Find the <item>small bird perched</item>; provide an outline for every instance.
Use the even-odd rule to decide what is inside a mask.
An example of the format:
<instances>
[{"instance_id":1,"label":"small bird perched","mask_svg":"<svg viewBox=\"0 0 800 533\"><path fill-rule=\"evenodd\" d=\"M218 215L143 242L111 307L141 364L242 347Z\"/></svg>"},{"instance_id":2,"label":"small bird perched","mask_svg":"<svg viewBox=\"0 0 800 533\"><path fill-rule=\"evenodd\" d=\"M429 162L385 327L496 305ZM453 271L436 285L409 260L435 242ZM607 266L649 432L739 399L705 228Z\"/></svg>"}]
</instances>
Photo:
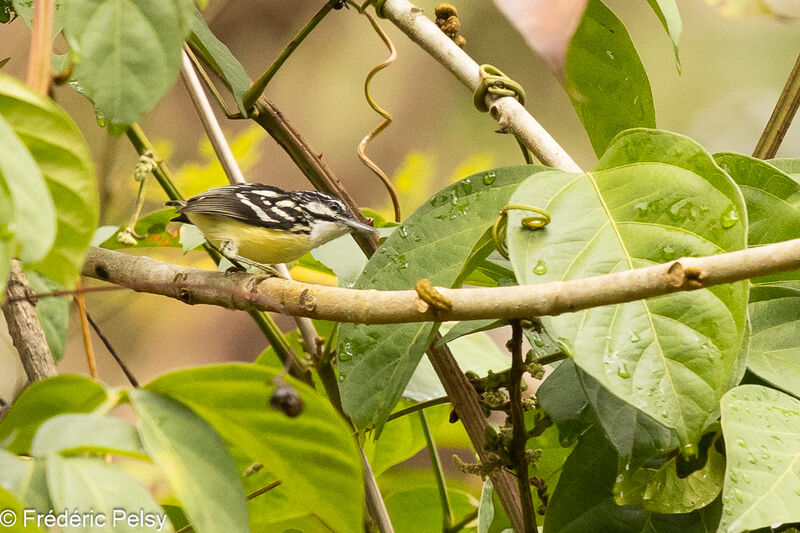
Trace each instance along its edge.
<instances>
[{"instance_id":1,"label":"small bird perched","mask_svg":"<svg viewBox=\"0 0 800 533\"><path fill-rule=\"evenodd\" d=\"M168 201L167 205L177 207L179 215L172 220L195 225L212 245L218 248L221 254L233 262L245 263L269 272L275 272L268 265L293 261L316 247L353 230L375 234L377 229L357 221L344 203L335 197L316 191L284 191L276 187L259 184L240 184L213 188L186 200Z\"/></svg>"}]
</instances>

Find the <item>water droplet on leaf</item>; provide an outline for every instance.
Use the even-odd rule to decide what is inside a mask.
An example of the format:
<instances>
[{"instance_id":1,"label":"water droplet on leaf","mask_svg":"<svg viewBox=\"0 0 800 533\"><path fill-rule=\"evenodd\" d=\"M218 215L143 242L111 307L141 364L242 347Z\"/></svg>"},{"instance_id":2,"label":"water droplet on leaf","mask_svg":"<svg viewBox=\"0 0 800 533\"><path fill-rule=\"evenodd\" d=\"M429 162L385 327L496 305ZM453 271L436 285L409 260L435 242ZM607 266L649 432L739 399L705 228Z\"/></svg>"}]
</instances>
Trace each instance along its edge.
<instances>
[{"instance_id":1,"label":"water droplet on leaf","mask_svg":"<svg viewBox=\"0 0 800 533\"><path fill-rule=\"evenodd\" d=\"M547 268L545 262L542 260L538 260L532 271L534 274L539 275L543 275L547 272Z\"/></svg>"}]
</instances>

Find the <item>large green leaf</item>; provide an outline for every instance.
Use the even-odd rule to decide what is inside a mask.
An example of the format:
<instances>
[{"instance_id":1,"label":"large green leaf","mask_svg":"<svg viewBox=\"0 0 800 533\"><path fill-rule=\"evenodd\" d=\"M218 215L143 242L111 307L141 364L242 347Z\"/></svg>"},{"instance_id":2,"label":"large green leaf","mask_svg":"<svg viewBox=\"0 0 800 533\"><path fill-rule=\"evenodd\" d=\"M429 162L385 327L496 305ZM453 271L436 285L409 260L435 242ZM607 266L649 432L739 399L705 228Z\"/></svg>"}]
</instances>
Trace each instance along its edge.
<instances>
[{"instance_id":1,"label":"large green leaf","mask_svg":"<svg viewBox=\"0 0 800 533\"><path fill-rule=\"evenodd\" d=\"M56 218L53 202L38 166L25 146L5 119L0 108L0 180L5 181L4 186L10 191L14 207L14 220L11 228L19 247L18 256L21 261L28 263L40 260L47 254L54 242L56 233Z\"/></svg>"},{"instance_id":2,"label":"large green leaf","mask_svg":"<svg viewBox=\"0 0 800 533\"><path fill-rule=\"evenodd\" d=\"M25 520L25 511L20 502L16 499L12 493L1 487L0 488L0 520L4 533L31 533L42 532L42 529L36 527L35 522L31 520Z\"/></svg>"},{"instance_id":3,"label":"large green leaf","mask_svg":"<svg viewBox=\"0 0 800 533\"><path fill-rule=\"evenodd\" d=\"M602 155L613 138L621 131L635 127L655 127L655 113L650 86L645 70L623 23L599 0L590 0L567 51L565 84L567 92L597 155Z\"/></svg>"},{"instance_id":4,"label":"large green leaf","mask_svg":"<svg viewBox=\"0 0 800 533\"><path fill-rule=\"evenodd\" d=\"M128 456L141 459L149 459L143 448L135 427L119 419L93 414L62 414L49 419L40 426L35 435L30 448L33 456L45 456L55 451L63 455L92 454L96 455L115 454Z\"/></svg>"},{"instance_id":5,"label":"large green leaf","mask_svg":"<svg viewBox=\"0 0 800 533\"><path fill-rule=\"evenodd\" d=\"M796 333L800 323L800 271L792 271L752 280L753 286L750 293L749 316L752 328L749 347L748 368L760 377L792 394L797 394L800 389L800 345ZM739 185L747 204L749 227L748 245L754 246L783 241L800 237L800 184L773 165L751 157L732 153L715 154L717 161Z\"/></svg>"},{"instance_id":6,"label":"large green leaf","mask_svg":"<svg viewBox=\"0 0 800 533\"><path fill-rule=\"evenodd\" d=\"M776 158L776 159L767 160L771 165L786 173L796 180L800 180L800 159L796 158Z\"/></svg>"},{"instance_id":7,"label":"large green leaf","mask_svg":"<svg viewBox=\"0 0 800 533\"><path fill-rule=\"evenodd\" d=\"M218 40L207 25L202 15L198 10L194 10L191 22L191 33L189 40L199 52L220 74L229 87L239 110L245 116L247 112L243 105L243 97L250 86L250 80L242 65L231 53L227 46Z\"/></svg>"},{"instance_id":8,"label":"large green leaf","mask_svg":"<svg viewBox=\"0 0 800 533\"><path fill-rule=\"evenodd\" d=\"M521 166L498 169L468 177L442 190L409 217L384 243L370 260L354 287L361 289L411 289L420 278L428 278L436 286L450 286L455 282L475 244L493 222L517 185L531 174L542 171L544 167ZM344 408L358 428L364 429L382 424L398 401L430 342L434 326L431 322L394 325L363 325L343 324L339 333L338 356L340 387Z\"/></svg>"},{"instance_id":9,"label":"large green leaf","mask_svg":"<svg viewBox=\"0 0 800 533\"><path fill-rule=\"evenodd\" d=\"M104 524L98 524L94 527L64 527L63 532L82 532L86 531L99 532L129 533L174 531L164 511L153 499L149 492L119 467L98 458L65 458L56 453L51 453L47 458L47 481L56 514L66 511L70 513L104 515L106 519ZM141 522L128 520L128 512L135 521L141 516L145 521ZM203 530L198 525L197 530L201 533L215 530ZM233 524L228 524L227 530L233 530Z\"/></svg>"},{"instance_id":10,"label":"large green leaf","mask_svg":"<svg viewBox=\"0 0 800 533\"><path fill-rule=\"evenodd\" d=\"M29 266L56 282L71 287L80 271L89 242L98 220L98 202L91 157L85 141L74 121L53 101L32 92L20 82L8 76L0 75L0 112L30 152L43 175L56 209L57 227L55 242L45 258ZM0 217L0 232L4 220Z\"/></svg>"},{"instance_id":11,"label":"large green leaf","mask_svg":"<svg viewBox=\"0 0 800 533\"><path fill-rule=\"evenodd\" d=\"M616 533L708 533L715 531L720 509L715 503L701 510L686 514L659 514L647 511L637 506L619 506L615 504L612 490L617 474L617 457L612 446L604 436L599 426L592 426L581 438L577 446L566 462L560 479L546 512L544 523L544 533L582 533L592 531L612 531Z\"/></svg>"},{"instance_id":12,"label":"large green leaf","mask_svg":"<svg viewBox=\"0 0 800 533\"><path fill-rule=\"evenodd\" d=\"M14 207L10 192L4 182L0 179L0 291L4 291L10 268L10 262L13 256L13 249L15 245L15 239L10 227L13 223Z\"/></svg>"},{"instance_id":13,"label":"large green leaf","mask_svg":"<svg viewBox=\"0 0 800 533\"><path fill-rule=\"evenodd\" d=\"M482 488L478 511L478 533L502 533L512 529L512 526L493 487L491 480L486 479Z\"/></svg>"},{"instance_id":14,"label":"large green leaf","mask_svg":"<svg viewBox=\"0 0 800 533\"><path fill-rule=\"evenodd\" d=\"M385 501L394 529L398 533L438 533L442 531L443 518L441 500L436 486L421 486L389 494ZM454 516L458 521L475 510L478 502L467 492L449 488L448 493Z\"/></svg>"},{"instance_id":15,"label":"large green leaf","mask_svg":"<svg viewBox=\"0 0 800 533\"><path fill-rule=\"evenodd\" d=\"M674 0L648 0L648 2L656 14L672 40L676 63L679 73L681 69L679 51L679 41L682 30L682 22L676 1Z\"/></svg>"},{"instance_id":16,"label":"large green leaf","mask_svg":"<svg viewBox=\"0 0 800 533\"><path fill-rule=\"evenodd\" d=\"M638 504L647 510L666 514L687 513L707 506L717 498L722 488L725 465L725 457L716 450L716 445L711 445L705 465L685 476L677 470L678 457L673 457L663 462L644 466L633 471L625 471L615 485L616 503L620 505Z\"/></svg>"},{"instance_id":17,"label":"large green leaf","mask_svg":"<svg viewBox=\"0 0 800 533\"><path fill-rule=\"evenodd\" d=\"M71 57L75 65L74 78L81 90L95 105L101 114L113 124L129 124L140 119L143 114L151 110L176 80L181 62L181 49L184 37L189 33L193 7L189 0L71 0L64 5L64 32L70 46Z\"/></svg>"},{"instance_id":18,"label":"large green leaf","mask_svg":"<svg viewBox=\"0 0 800 533\"><path fill-rule=\"evenodd\" d=\"M363 504L363 489L360 456L348 427L328 402L311 389L284 375L283 379L298 391L303 402L303 412L293 419L270 407L270 398L275 389L273 382L279 370L256 365L226 364L180 371L163 376L147 385L148 390L169 396L183 403L211 424L222 436L235 457L247 457L247 462L238 464L240 471L257 461L282 482L280 487L300 513L313 514L333 531L358 531L362 526ZM260 502L258 497L252 503Z\"/></svg>"},{"instance_id":19,"label":"large green leaf","mask_svg":"<svg viewBox=\"0 0 800 533\"><path fill-rule=\"evenodd\" d=\"M544 230L530 231L520 225L525 212L512 210L508 219L508 246L518 281L529 284L575 279L633 269L688 256L705 256L744 248L747 230L744 203L737 186L700 147L687 137L655 130L636 129L623 133L613 142L593 173L578 174L553 171L536 174L524 182L513 195L510 203L537 206L550 212L551 222ZM744 331L748 285L742 282L618 305L600 307L550 318L544 324L575 362L611 392L676 432L690 452L718 408L718 401L725 392L739 352Z\"/></svg>"},{"instance_id":20,"label":"large green leaf","mask_svg":"<svg viewBox=\"0 0 800 533\"><path fill-rule=\"evenodd\" d=\"M137 239L135 244L131 245L121 242L118 238L124 228L121 227L101 242L100 247L113 250L130 248L181 247L180 236L178 229L167 231L166 227L176 215L175 208L166 208L151 213L139 219L134 226L133 230L142 239Z\"/></svg>"},{"instance_id":21,"label":"large green leaf","mask_svg":"<svg viewBox=\"0 0 800 533\"><path fill-rule=\"evenodd\" d=\"M34 434L42 423L57 415L65 413L84 413L92 411L108 399L105 389L98 383L90 379L75 375L62 374L45 380L32 383L19 395L0 423L0 445L14 453L29 453Z\"/></svg>"},{"instance_id":22,"label":"large green leaf","mask_svg":"<svg viewBox=\"0 0 800 533\"><path fill-rule=\"evenodd\" d=\"M16 499L25 504L26 507L35 509L40 512L46 513L52 506L49 496L47 486L44 460L20 457L0 448L0 487L10 491Z\"/></svg>"},{"instance_id":23,"label":"large green leaf","mask_svg":"<svg viewBox=\"0 0 800 533\"><path fill-rule=\"evenodd\" d=\"M719 531L732 533L751 530L776 524L800 521L800 419L800 401L776 390L756 385L744 385L731 390L722 398L722 426L726 449L727 463L723 493L724 511Z\"/></svg>"},{"instance_id":24,"label":"large green leaf","mask_svg":"<svg viewBox=\"0 0 800 533\"><path fill-rule=\"evenodd\" d=\"M143 390L135 390L128 395L140 421L139 432L145 449L167 478L196 530L200 532L228 531L233 532L249 532L248 517L245 495L234 462L220 436L206 421L184 405L171 398Z\"/></svg>"}]
</instances>

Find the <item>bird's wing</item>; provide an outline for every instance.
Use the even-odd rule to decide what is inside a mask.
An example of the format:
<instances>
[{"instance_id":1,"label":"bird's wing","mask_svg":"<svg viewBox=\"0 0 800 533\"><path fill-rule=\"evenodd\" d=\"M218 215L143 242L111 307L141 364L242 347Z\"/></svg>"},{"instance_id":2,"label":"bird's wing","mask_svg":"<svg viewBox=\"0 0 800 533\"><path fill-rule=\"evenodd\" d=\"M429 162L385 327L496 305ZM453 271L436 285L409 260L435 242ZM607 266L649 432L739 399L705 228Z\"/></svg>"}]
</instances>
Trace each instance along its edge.
<instances>
[{"instance_id":1,"label":"bird's wing","mask_svg":"<svg viewBox=\"0 0 800 533\"><path fill-rule=\"evenodd\" d=\"M270 186L257 184L243 184L214 188L199 194L187 200L185 205L179 207L178 211L183 215L190 213L197 213L227 217L253 225L276 229L290 229L295 221L288 217L283 210L275 210L274 204L287 196L286 192L278 188Z\"/></svg>"}]
</instances>

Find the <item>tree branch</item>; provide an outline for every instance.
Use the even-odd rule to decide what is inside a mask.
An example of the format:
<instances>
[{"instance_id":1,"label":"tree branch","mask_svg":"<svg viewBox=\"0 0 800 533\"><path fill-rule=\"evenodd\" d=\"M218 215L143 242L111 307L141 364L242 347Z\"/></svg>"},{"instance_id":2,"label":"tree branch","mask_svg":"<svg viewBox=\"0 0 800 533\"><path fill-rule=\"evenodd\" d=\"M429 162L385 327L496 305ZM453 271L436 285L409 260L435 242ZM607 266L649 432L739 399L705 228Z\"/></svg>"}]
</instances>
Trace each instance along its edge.
<instances>
[{"instance_id":1,"label":"tree branch","mask_svg":"<svg viewBox=\"0 0 800 533\"><path fill-rule=\"evenodd\" d=\"M210 304L233 309L267 311L334 321L375 324L432 321L472 320L492 318L525 318L556 315L599 306L623 303L661 295L739 281L800 268L800 238L744 250L704 257L691 257L653 266L576 280L523 286L455 289L436 288L453 303L451 311L433 310L419 298L415 290L388 291L360 290L316 285L243 273L222 273L160 262L145 256L137 256L96 248L90 250L83 268L83 275L125 286L137 291L164 295L192 304Z\"/></svg>"},{"instance_id":2,"label":"tree branch","mask_svg":"<svg viewBox=\"0 0 800 533\"><path fill-rule=\"evenodd\" d=\"M800 55L797 60L770 118L760 138L752 156L762 159L768 159L774 157L800 105Z\"/></svg>"},{"instance_id":3,"label":"tree branch","mask_svg":"<svg viewBox=\"0 0 800 533\"><path fill-rule=\"evenodd\" d=\"M425 15L423 11L406 0L386 0L383 6L383 14L411 39L419 45L453 74L473 92L480 82L479 65L446 35ZM500 132L514 134L543 164L571 172L582 170L565 151L514 97L499 97L487 95L486 102L492 116L498 123Z\"/></svg>"},{"instance_id":4,"label":"tree branch","mask_svg":"<svg viewBox=\"0 0 800 533\"><path fill-rule=\"evenodd\" d=\"M8 331L18 352L30 382L44 379L57 375L55 364L39 320L33 298L33 293L18 261L11 261L11 271L6 288L7 298L1 307L8 325Z\"/></svg>"}]
</instances>

